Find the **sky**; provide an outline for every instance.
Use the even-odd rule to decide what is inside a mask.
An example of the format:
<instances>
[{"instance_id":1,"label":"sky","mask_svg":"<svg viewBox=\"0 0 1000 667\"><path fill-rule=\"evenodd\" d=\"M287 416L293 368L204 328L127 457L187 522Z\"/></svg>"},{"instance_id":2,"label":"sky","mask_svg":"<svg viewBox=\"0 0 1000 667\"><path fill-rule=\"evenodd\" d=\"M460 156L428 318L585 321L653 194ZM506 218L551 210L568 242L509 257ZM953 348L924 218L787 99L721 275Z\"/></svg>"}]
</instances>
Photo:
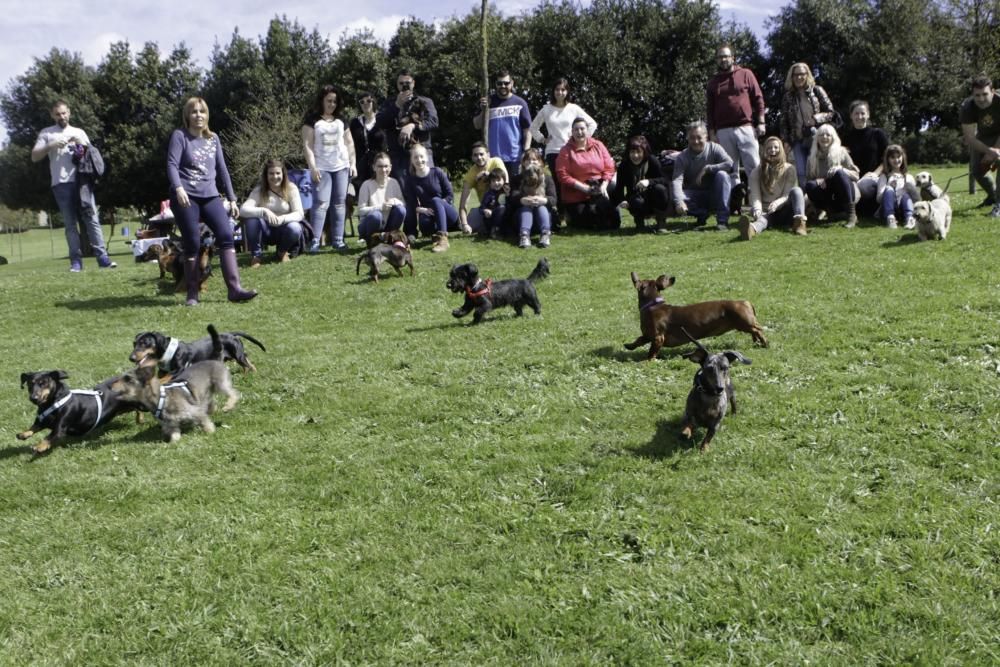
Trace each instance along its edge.
<instances>
[{"instance_id":1,"label":"sky","mask_svg":"<svg viewBox=\"0 0 1000 667\"><path fill-rule=\"evenodd\" d=\"M214 44L227 45L235 28L244 36L252 38L265 34L270 20L278 13L296 20L307 28L315 28L335 46L340 35L369 27L380 40L387 41L401 20L413 14L426 22L464 15L480 6L476 0L436 0L432 2L405 0L368 0L364 2L319 3L314 0L286 0L282 3L260 0L221 1L217 0L14 0L0 0L0 45L0 88L7 91L16 77L26 72L37 58L42 58L54 47L80 53L88 65L97 66L112 43L127 40L135 53L148 41L156 42L164 56L176 45L183 42L191 51L197 63L206 69ZM742 1L718 0L723 19L732 18L749 26L762 38L764 20L789 0L766 0ZM493 5L506 14L517 14L538 4L537 0L494 0ZM0 123L0 142L6 138L6 129ZM317 12L325 3L329 11Z\"/></svg>"}]
</instances>

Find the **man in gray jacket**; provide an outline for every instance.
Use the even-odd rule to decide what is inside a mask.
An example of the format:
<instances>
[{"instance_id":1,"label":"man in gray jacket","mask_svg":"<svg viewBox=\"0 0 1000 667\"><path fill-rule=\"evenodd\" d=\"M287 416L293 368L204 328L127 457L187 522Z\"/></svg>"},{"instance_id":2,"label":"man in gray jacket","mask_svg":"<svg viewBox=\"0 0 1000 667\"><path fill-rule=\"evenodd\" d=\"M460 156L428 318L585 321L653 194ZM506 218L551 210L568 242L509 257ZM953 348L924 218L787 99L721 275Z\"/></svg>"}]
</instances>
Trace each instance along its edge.
<instances>
[{"instance_id":1,"label":"man in gray jacket","mask_svg":"<svg viewBox=\"0 0 1000 667\"><path fill-rule=\"evenodd\" d=\"M718 230L728 230L729 202L732 185L730 176L733 166L733 160L722 146L708 140L708 131L705 122L697 121L687 127L688 147L677 155L674 164L672 187L676 213L681 216L690 214L696 217L696 226L704 225L709 215L715 212Z\"/></svg>"}]
</instances>

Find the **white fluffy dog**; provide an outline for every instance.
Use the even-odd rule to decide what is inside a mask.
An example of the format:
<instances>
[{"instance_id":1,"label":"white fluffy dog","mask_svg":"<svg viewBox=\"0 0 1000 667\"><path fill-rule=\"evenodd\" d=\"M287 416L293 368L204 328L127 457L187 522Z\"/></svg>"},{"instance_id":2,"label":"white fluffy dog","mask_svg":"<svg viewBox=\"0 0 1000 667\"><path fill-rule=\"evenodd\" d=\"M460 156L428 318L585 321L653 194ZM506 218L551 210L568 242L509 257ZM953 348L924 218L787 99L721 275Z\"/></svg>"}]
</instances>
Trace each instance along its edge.
<instances>
[{"instance_id":1,"label":"white fluffy dog","mask_svg":"<svg viewBox=\"0 0 1000 667\"><path fill-rule=\"evenodd\" d=\"M920 191L922 200L927 201L935 200L946 196L942 188L934 183L932 173L925 171L921 171L915 175L915 180L917 187Z\"/></svg>"},{"instance_id":2,"label":"white fluffy dog","mask_svg":"<svg viewBox=\"0 0 1000 667\"><path fill-rule=\"evenodd\" d=\"M917 231L920 241L933 239L945 240L950 229L952 214L951 208L947 196L933 200L917 202L914 206L914 214L917 224Z\"/></svg>"}]
</instances>

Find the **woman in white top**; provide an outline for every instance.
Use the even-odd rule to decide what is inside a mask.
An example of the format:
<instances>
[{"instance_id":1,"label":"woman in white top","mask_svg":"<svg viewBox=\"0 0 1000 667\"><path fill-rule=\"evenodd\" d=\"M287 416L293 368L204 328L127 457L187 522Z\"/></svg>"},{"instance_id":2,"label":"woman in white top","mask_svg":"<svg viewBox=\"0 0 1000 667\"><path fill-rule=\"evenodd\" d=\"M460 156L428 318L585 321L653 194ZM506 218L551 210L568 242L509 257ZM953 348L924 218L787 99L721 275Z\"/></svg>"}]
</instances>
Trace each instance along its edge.
<instances>
[{"instance_id":1,"label":"woman in white top","mask_svg":"<svg viewBox=\"0 0 1000 667\"><path fill-rule=\"evenodd\" d=\"M366 239L376 232L399 229L404 222L406 211L402 190L397 180L389 176L392 167L389 155L384 152L378 152L373 159L374 177L367 180L362 184L358 195L359 235L362 239Z\"/></svg>"},{"instance_id":2,"label":"woman in white top","mask_svg":"<svg viewBox=\"0 0 1000 667\"><path fill-rule=\"evenodd\" d=\"M332 202L332 214L330 234L331 248L344 252L347 248L344 239L344 229L346 209L346 197L349 179L356 175L356 159L353 139L342 120L338 118L342 97L337 88L331 85L324 85L317 96L315 108L308 113L301 130L304 152L315 186L315 199L311 215L313 238L309 251L314 254L318 252L320 240Z\"/></svg>"},{"instance_id":3,"label":"woman in white top","mask_svg":"<svg viewBox=\"0 0 1000 667\"><path fill-rule=\"evenodd\" d=\"M302 240L304 214L298 189L288 178L287 170L282 160L271 159L265 163L260 182L240 208L240 215L244 220L244 232L251 255L251 268L258 268L262 262L263 247L272 243L276 245L278 262L289 261L289 251L298 247Z\"/></svg>"},{"instance_id":4,"label":"woman in white top","mask_svg":"<svg viewBox=\"0 0 1000 667\"><path fill-rule=\"evenodd\" d=\"M529 129L535 142L545 145L545 160L551 174L555 174L555 163L560 150L570 140L574 120L580 118L585 119L588 137L593 135L597 127L596 121L577 105L569 101L571 89L567 78L560 78L555 81L551 90L552 101L543 106L534 119ZM547 136L542 136L541 128L544 124Z\"/></svg>"}]
</instances>

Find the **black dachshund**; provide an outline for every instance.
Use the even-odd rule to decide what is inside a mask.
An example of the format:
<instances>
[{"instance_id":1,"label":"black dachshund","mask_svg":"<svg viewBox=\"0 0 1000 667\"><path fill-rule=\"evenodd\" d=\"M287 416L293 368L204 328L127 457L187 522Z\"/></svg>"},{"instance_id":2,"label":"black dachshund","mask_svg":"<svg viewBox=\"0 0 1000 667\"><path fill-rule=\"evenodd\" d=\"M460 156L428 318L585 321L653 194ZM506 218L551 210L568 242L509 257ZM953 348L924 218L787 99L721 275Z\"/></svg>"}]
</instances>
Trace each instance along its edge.
<instances>
[{"instance_id":1,"label":"black dachshund","mask_svg":"<svg viewBox=\"0 0 1000 667\"><path fill-rule=\"evenodd\" d=\"M470 263L452 266L446 286L450 291L457 293L465 292L465 300L462 306L452 311L454 317L461 318L474 310L473 325L481 322L485 314L497 307L512 306L518 316L522 315L525 306L532 308L537 316L540 312L540 305L534 283L548 276L551 270L546 258L542 258L527 279L512 279L497 281L490 279L480 279L477 265Z\"/></svg>"}]
</instances>

